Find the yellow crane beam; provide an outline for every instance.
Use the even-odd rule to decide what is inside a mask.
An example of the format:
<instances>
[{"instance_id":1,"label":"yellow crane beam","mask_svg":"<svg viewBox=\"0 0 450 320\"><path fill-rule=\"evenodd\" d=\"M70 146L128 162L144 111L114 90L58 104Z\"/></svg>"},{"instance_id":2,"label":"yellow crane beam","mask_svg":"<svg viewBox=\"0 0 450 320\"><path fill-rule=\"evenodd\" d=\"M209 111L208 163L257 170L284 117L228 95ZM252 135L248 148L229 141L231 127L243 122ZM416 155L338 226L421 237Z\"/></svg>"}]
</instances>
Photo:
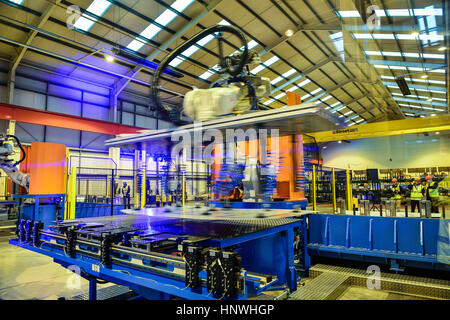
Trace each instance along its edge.
<instances>
[{"instance_id":1,"label":"yellow crane beam","mask_svg":"<svg viewBox=\"0 0 450 320\"><path fill-rule=\"evenodd\" d=\"M414 118L398 120L371 123L359 125L356 125L343 129L310 133L308 135L313 136L319 144L321 142L359 139L376 137L426 132L450 130L450 115L446 114L444 115L434 116L422 118Z\"/></svg>"}]
</instances>

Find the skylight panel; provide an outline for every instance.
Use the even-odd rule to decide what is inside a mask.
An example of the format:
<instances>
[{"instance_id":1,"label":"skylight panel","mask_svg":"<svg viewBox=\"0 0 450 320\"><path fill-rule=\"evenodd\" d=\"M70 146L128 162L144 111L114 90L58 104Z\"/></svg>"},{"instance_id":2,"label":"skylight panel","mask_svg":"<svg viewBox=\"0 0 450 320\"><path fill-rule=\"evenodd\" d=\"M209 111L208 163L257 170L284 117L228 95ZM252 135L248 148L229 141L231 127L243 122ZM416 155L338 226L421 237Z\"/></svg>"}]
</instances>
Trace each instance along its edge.
<instances>
[{"instance_id":1,"label":"skylight panel","mask_svg":"<svg viewBox=\"0 0 450 320\"><path fill-rule=\"evenodd\" d=\"M279 57L277 56L273 56L273 57L269 59L262 64L256 67L250 71L252 74L256 74L260 72L267 67L273 64L279 60Z\"/></svg>"},{"instance_id":2,"label":"skylight panel","mask_svg":"<svg viewBox=\"0 0 450 320\"><path fill-rule=\"evenodd\" d=\"M311 95L314 95L319 92L323 90L322 88L319 88L311 92Z\"/></svg>"},{"instance_id":3,"label":"skylight panel","mask_svg":"<svg viewBox=\"0 0 450 320\"><path fill-rule=\"evenodd\" d=\"M334 98L330 95L322 99L319 100L323 102L324 102L332 98Z\"/></svg>"},{"instance_id":4,"label":"skylight panel","mask_svg":"<svg viewBox=\"0 0 450 320\"><path fill-rule=\"evenodd\" d=\"M307 79L298 84L299 87L302 87L311 82L311 80Z\"/></svg>"},{"instance_id":5,"label":"skylight panel","mask_svg":"<svg viewBox=\"0 0 450 320\"><path fill-rule=\"evenodd\" d=\"M404 106L405 107L419 109L430 110L441 111L445 111L445 109L435 108L427 107L423 106L425 107L420 106L412 105L403 104L399 103L400 106Z\"/></svg>"},{"instance_id":6,"label":"skylight panel","mask_svg":"<svg viewBox=\"0 0 450 320\"><path fill-rule=\"evenodd\" d=\"M381 51L383 52L377 51L366 51L364 52L368 55L381 56L385 56L402 57L400 56L415 58L420 58L420 54L419 53L409 52L402 52L404 53L398 52L393 52ZM423 56L424 58L433 59L445 59L445 55L443 54L434 54L424 53Z\"/></svg>"},{"instance_id":7,"label":"skylight panel","mask_svg":"<svg viewBox=\"0 0 450 320\"><path fill-rule=\"evenodd\" d=\"M173 59L169 64L170 66L175 67L182 63L185 59L181 57L177 57Z\"/></svg>"},{"instance_id":8,"label":"skylight panel","mask_svg":"<svg viewBox=\"0 0 450 320\"><path fill-rule=\"evenodd\" d=\"M252 49L258 45L258 43L254 40L250 40L252 41L248 42L247 47L248 45L248 49Z\"/></svg>"},{"instance_id":9,"label":"skylight panel","mask_svg":"<svg viewBox=\"0 0 450 320\"><path fill-rule=\"evenodd\" d=\"M439 41L443 41L444 37L445 36L441 35L437 34L421 34L417 36L410 34L396 34L397 39L402 40L416 40L418 37L419 39L420 40ZM376 33L372 34L360 33L353 33L353 34L356 39L370 39L391 40L395 40L395 38L394 34L390 34Z\"/></svg>"},{"instance_id":10,"label":"skylight panel","mask_svg":"<svg viewBox=\"0 0 450 320\"><path fill-rule=\"evenodd\" d=\"M153 24L152 24L147 27L147 28L142 31L140 35L146 38L151 39L161 30L161 28Z\"/></svg>"},{"instance_id":11,"label":"skylight panel","mask_svg":"<svg viewBox=\"0 0 450 320\"><path fill-rule=\"evenodd\" d=\"M25 1L23 0L10 0L8 1L19 5L20 5Z\"/></svg>"},{"instance_id":12,"label":"skylight panel","mask_svg":"<svg viewBox=\"0 0 450 320\"><path fill-rule=\"evenodd\" d=\"M306 94L302 96L301 95L301 99L302 101L307 98L311 96L311 94Z\"/></svg>"},{"instance_id":13,"label":"skylight panel","mask_svg":"<svg viewBox=\"0 0 450 320\"><path fill-rule=\"evenodd\" d=\"M156 17L158 18L154 21L164 26L168 25L177 15L176 13L168 9L166 9L160 16Z\"/></svg>"},{"instance_id":14,"label":"skylight panel","mask_svg":"<svg viewBox=\"0 0 450 320\"><path fill-rule=\"evenodd\" d=\"M270 82L273 86L274 85L279 82L283 80L283 79L288 77L296 72L295 68L290 70L284 73L280 76L274 79Z\"/></svg>"},{"instance_id":15,"label":"skylight panel","mask_svg":"<svg viewBox=\"0 0 450 320\"><path fill-rule=\"evenodd\" d=\"M267 105L272 103L276 100L270 99L262 103L265 105Z\"/></svg>"},{"instance_id":16,"label":"skylight panel","mask_svg":"<svg viewBox=\"0 0 450 320\"><path fill-rule=\"evenodd\" d=\"M171 7L179 12L183 12L194 0L176 0L171 6Z\"/></svg>"},{"instance_id":17,"label":"skylight panel","mask_svg":"<svg viewBox=\"0 0 450 320\"><path fill-rule=\"evenodd\" d=\"M410 10L411 9L390 9L386 10L388 16L395 17L413 16L413 12L415 16L442 16L443 14L442 9L436 9L428 7L427 8ZM341 10L343 11L338 11L340 16L343 18L353 18L360 17L360 13L356 10ZM386 15L385 10L375 10L376 15L379 17L385 17Z\"/></svg>"},{"instance_id":18,"label":"skylight panel","mask_svg":"<svg viewBox=\"0 0 450 320\"><path fill-rule=\"evenodd\" d=\"M217 63L215 66L214 66L210 69L205 72L201 75L198 77L204 80L208 79L210 77L215 74L214 73L213 70L218 71L219 69L219 67Z\"/></svg>"},{"instance_id":19,"label":"skylight panel","mask_svg":"<svg viewBox=\"0 0 450 320\"><path fill-rule=\"evenodd\" d=\"M297 86L292 86L291 88L287 89L287 91L292 92L296 91L298 88Z\"/></svg>"},{"instance_id":20,"label":"skylight panel","mask_svg":"<svg viewBox=\"0 0 450 320\"><path fill-rule=\"evenodd\" d=\"M343 60L345 60L344 53L344 45L343 34L342 32L338 32L333 34L332 34L329 36L332 41L334 46L336 50L340 55Z\"/></svg>"},{"instance_id":21,"label":"skylight panel","mask_svg":"<svg viewBox=\"0 0 450 320\"><path fill-rule=\"evenodd\" d=\"M333 104L329 107L335 107L341 103L339 102L337 102Z\"/></svg>"},{"instance_id":22,"label":"skylight panel","mask_svg":"<svg viewBox=\"0 0 450 320\"><path fill-rule=\"evenodd\" d=\"M356 39L372 39L372 38L371 34L359 33L353 33L353 34Z\"/></svg>"},{"instance_id":23,"label":"skylight panel","mask_svg":"<svg viewBox=\"0 0 450 320\"><path fill-rule=\"evenodd\" d=\"M340 16L343 18L358 17L360 17L360 15L358 11L356 10L348 10L346 11L338 11Z\"/></svg>"},{"instance_id":24,"label":"skylight panel","mask_svg":"<svg viewBox=\"0 0 450 320\"><path fill-rule=\"evenodd\" d=\"M284 77L280 76L274 79L270 82L273 86L274 85L279 82L283 80L283 78Z\"/></svg>"},{"instance_id":25,"label":"skylight panel","mask_svg":"<svg viewBox=\"0 0 450 320\"><path fill-rule=\"evenodd\" d=\"M282 76L286 78L295 73L297 71L294 69L290 69L290 70L282 74Z\"/></svg>"},{"instance_id":26,"label":"skylight panel","mask_svg":"<svg viewBox=\"0 0 450 320\"><path fill-rule=\"evenodd\" d=\"M285 93L283 92L274 97L275 99L279 99L285 95Z\"/></svg>"},{"instance_id":27,"label":"skylight panel","mask_svg":"<svg viewBox=\"0 0 450 320\"><path fill-rule=\"evenodd\" d=\"M201 75L198 77L204 80L206 80L213 75L214 75L214 73L208 70L206 71Z\"/></svg>"},{"instance_id":28,"label":"skylight panel","mask_svg":"<svg viewBox=\"0 0 450 320\"><path fill-rule=\"evenodd\" d=\"M193 45L181 53L181 55L185 57L189 57L199 50L201 46L202 47L214 39L214 35L208 35L208 36L200 40L194 45ZM185 60L185 59L181 57L177 57L169 63L169 66L176 67Z\"/></svg>"},{"instance_id":29,"label":"skylight panel","mask_svg":"<svg viewBox=\"0 0 450 320\"><path fill-rule=\"evenodd\" d=\"M395 40L395 38L394 34L387 34L377 33L373 33L372 36L374 39L391 40Z\"/></svg>"},{"instance_id":30,"label":"skylight panel","mask_svg":"<svg viewBox=\"0 0 450 320\"><path fill-rule=\"evenodd\" d=\"M330 112L335 113L347 107L343 105L342 105L338 107L337 107ZM340 102L339 102L336 104L340 104Z\"/></svg>"},{"instance_id":31,"label":"skylight panel","mask_svg":"<svg viewBox=\"0 0 450 320\"><path fill-rule=\"evenodd\" d=\"M177 17L177 13L176 13L169 9L166 9L163 13L156 18L155 21L158 25L166 26ZM140 35L142 37L150 40L156 36L162 29L157 25L152 23L141 32ZM176 0L171 6L171 8L179 12L183 12L188 6L194 2L194 0ZM127 48L134 51L139 51L144 45L148 41L138 37L128 44Z\"/></svg>"},{"instance_id":32,"label":"skylight panel","mask_svg":"<svg viewBox=\"0 0 450 320\"><path fill-rule=\"evenodd\" d=\"M110 2L106 0L94 0L94 2L88 7L87 11L98 16L102 16L111 5L111 2Z\"/></svg>"},{"instance_id":33,"label":"skylight panel","mask_svg":"<svg viewBox=\"0 0 450 320\"><path fill-rule=\"evenodd\" d=\"M101 17L111 5L111 2L110 2L106 0L94 0L91 4L86 10L86 11L95 15ZM75 28L80 30L87 31L96 23L97 19L85 13L83 13L79 19L75 22L74 26Z\"/></svg>"},{"instance_id":34,"label":"skylight panel","mask_svg":"<svg viewBox=\"0 0 450 320\"><path fill-rule=\"evenodd\" d=\"M230 26L231 24L227 21L224 19L217 24L225 26Z\"/></svg>"}]
</instances>

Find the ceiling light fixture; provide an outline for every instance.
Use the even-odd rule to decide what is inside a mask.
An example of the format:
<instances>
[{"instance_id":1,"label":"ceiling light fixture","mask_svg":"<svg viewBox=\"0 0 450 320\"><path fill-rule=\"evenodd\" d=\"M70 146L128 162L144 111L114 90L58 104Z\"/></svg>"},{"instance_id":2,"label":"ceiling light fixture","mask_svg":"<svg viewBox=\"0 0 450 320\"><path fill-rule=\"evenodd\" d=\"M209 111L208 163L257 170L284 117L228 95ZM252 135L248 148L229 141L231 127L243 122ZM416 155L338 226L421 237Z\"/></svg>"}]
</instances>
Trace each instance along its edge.
<instances>
[{"instance_id":1,"label":"ceiling light fixture","mask_svg":"<svg viewBox=\"0 0 450 320\"><path fill-rule=\"evenodd\" d=\"M115 61L115 59L112 55L106 54L105 57L106 61L110 62L111 63Z\"/></svg>"},{"instance_id":2,"label":"ceiling light fixture","mask_svg":"<svg viewBox=\"0 0 450 320\"><path fill-rule=\"evenodd\" d=\"M427 79L428 77L428 75L422 75L421 78L423 79Z\"/></svg>"},{"instance_id":3,"label":"ceiling light fixture","mask_svg":"<svg viewBox=\"0 0 450 320\"><path fill-rule=\"evenodd\" d=\"M294 32L292 29L287 29L285 33L286 36L289 37L293 36Z\"/></svg>"},{"instance_id":4,"label":"ceiling light fixture","mask_svg":"<svg viewBox=\"0 0 450 320\"><path fill-rule=\"evenodd\" d=\"M420 34L416 31L415 31L411 33L411 37L412 36L417 38L419 35Z\"/></svg>"},{"instance_id":5,"label":"ceiling light fixture","mask_svg":"<svg viewBox=\"0 0 450 320\"><path fill-rule=\"evenodd\" d=\"M438 51L443 51L447 50L447 47L443 46L439 48Z\"/></svg>"}]
</instances>

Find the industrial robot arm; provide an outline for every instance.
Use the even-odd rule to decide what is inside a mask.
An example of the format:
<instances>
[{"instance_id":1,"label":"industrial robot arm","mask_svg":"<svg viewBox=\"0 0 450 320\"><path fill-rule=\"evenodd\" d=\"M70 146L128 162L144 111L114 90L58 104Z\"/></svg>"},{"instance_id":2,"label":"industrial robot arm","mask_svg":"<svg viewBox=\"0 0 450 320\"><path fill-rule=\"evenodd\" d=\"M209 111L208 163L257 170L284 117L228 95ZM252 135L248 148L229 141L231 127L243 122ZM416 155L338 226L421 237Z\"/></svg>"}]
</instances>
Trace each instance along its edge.
<instances>
[{"instance_id":1,"label":"industrial robot arm","mask_svg":"<svg viewBox=\"0 0 450 320\"><path fill-rule=\"evenodd\" d=\"M229 114L240 114L258 108L258 100L270 94L270 79L251 75L249 65L261 64L261 60L257 52L248 50L247 41L244 34L240 29L230 26L218 25L205 29L169 53L160 64L154 74L151 91L152 99L159 110L167 112L174 122L178 122L177 111L172 107L164 106L159 96L161 75L171 62L190 47L205 38L217 37L219 53L219 62L214 68L218 74L223 75L218 81L214 82L209 89L197 89L187 92L183 104L183 113L195 121L203 121ZM223 33L229 33L240 39L240 49L226 58L223 53L223 44L224 40Z\"/></svg>"},{"instance_id":2,"label":"industrial robot arm","mask_svg":"<svg viewBox=\"0 0 450 320\"><path fill-rule=\"evenodd\" d=\"M15 183L24 187L28 192L29 184L29 175L21 172L17 167L18 163L19 164L25 159L26 155L25 151L20 142L18 138L12 135L8 135L0 134L0 167L11 179ZM22 152L22 156L20 160L16 162L10 158L14 153L12 140L14 140Z\"/></svg>"}]
</instances>

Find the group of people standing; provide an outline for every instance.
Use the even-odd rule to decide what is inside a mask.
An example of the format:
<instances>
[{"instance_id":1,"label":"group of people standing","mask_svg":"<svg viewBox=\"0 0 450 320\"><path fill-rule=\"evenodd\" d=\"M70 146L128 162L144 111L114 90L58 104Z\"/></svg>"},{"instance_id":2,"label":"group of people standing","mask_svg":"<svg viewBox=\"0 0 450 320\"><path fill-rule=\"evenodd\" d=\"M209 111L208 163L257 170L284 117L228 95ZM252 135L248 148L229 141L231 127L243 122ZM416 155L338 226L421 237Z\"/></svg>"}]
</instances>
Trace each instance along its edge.
<instances>
[{"instance_id":1,"label":"group of people standing","mask_svg":"<svg viewBox=\"0 0 450 320\"><path fill-rule=\"evenodd\" d=\"M429 200L431 203L431 213L439 213L439 186L438 182L434 181L432 175L427 175L424 182L419 177L415 178L412 184L408 184L405 189L400 186L396 178L392 179L392 184L389 189L392 195L391 200L396 200L396 207L399 208L401 203L402 195L405 193L406 189L410 191L411 205L411 212L415 212L415 209L420 210L420 200Z\"/></svg>"}]
</instances>

